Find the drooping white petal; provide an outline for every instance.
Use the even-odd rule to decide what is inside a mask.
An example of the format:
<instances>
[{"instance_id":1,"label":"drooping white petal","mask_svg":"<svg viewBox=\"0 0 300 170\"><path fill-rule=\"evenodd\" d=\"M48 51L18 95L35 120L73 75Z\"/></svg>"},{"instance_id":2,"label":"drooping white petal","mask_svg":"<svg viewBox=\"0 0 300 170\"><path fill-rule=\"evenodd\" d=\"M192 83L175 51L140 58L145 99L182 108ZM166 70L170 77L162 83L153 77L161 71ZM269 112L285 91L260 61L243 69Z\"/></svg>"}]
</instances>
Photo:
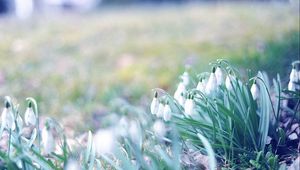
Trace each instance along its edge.
<instances>
[{"instance_id":1,"label":"drooping white petal","mask_svg":"<svg viewBox=\"0 0 300 170\"><path fill-rule=\"evenodd\" d=\"M157 120L153 125L153 130L155 134L159 137L164 137L166 133L167 130L166 129L165 125L161 120Z\"/></svg>"},{"instance_id":2,"label":"drooping white petal","mask_svg":"<svg viewBox=\"0 0 300 170\"><path fill-rule=\"evenodd\" d=\"M217 82L215 73L211 73L207 83L206 86L205 91L207 95L210 95L211 94L216 90L217 86Z\"/></svg>"},{"instance_id":3,"label":"drooping white petal","mask_svg":"<svg viewBox=\"0 0 300 170\"><path fill-rule=\"evenodd\" d=\"M6 128L14 130L15 128L14 117L13 113L11 109L11 107L7 108L5 107L3 110L1 117L2 121L2 126Z\"/></svg>"},{"instance_id":4,"label":"drooping white petal","mask_svg":"<svg viewBox=\"0 0 300 170\"><path fill-rule=\"evenodd\" d=\"M189 81L189 76L188 72L185 71L181 77L182 79L183 84L186 86L188 86L190 79Z\"/></svg>"},{"instance_id":5,"label":"drooping white petal","mask_svg":"<svg viewBox=\"0 0 300 170\"><path fill-rule=\"evenodd\" d=\"M193 99L187 99L187 100L184 107L185 115L188 116L192 116L194 113L194 109L195 105Z\"/></svg>"},{"instance_id":6,"label":"drooping white petal","mask_svg":"<svg viewBox=\"0 0 300 170\"><path fill-rule=\"evenodd\" d=\"M151 113L155 115L157 113L159 105L159 101L157 97L154 97L151 103L151 108L150 106Z\"/></svg>"},{"instance_id":7,"label":"drooping white petal","mask_svg":"<svg viewBox=\"0 0 300 170\"><path fill-rule=\"evenodd\" d=\"M112 153L114 148L116 147L116 139L117 139L114 133L111 129L102 129L97 132L94 137L94 144L96 149L96 153L99 155Z\"/></svg>"},{"instance_id":8,"label":"drooping white petal","mask_svg":"<svg viewBox=\"0 0 300 170\"><path fill-rule=\"evenodd\" d=\"M25 123L27 126L30 125L35 126L36 124L36 116L34 112L32 107L27 107L26 112L25 110L25 115L24 117Z\"/></svg>"},{"instance_id":9,"label":"drooping white petal","mask_svg":"<svg viewBox=\"0 0 300 170\"><path fill-rule=\"evenodd\" d=\"M229 91L233 90L232 83L232 76L231 75L227 75L225 82L225 85L228 91Z\"/></svg>"},{"instance_id":10,"label":"drooping white petal","mask_svg":"<svg viewBox=\"0 0 300 170\"><path fill-rule=\"evenodd\" d=\"M205 87L206 85L204 81L202 80L200 80L197 85L196 89L203 93L205 93Z\"/></svg>"},{"instance_id":11,"label":"drooping white petal","mask_svg":"<svg viewBox=\"0 0 300 170\"><path fill-rule=\"evenodd\" d=\"M291 72L289 77L290 79L290 81L294 82L298 82L298 76L297 72L295 68L293 68Z\"/></svg>"},{"instance_id":12,"label":"drooping white petal","mask_svg":"<svg viewBox=\"0 0 300 170\"><path fill-rule=\"evenodd\" d=\"M216 71L215 72L217 83L218 86L222 84L223 82L223 78L224 80L223 75L223 73L220 67L217 67Z\"/></svg>"},{"instance_id":13,"label":"drooping white petal","mask_svg":"<svg viewBox=\"0 0 300 170\"><path fill-rule=\"evenodd\" d=\"M253 98L255 101L259 96L259 91L258 87L256 83L252 83L254 84L252 85L250 90Z\"/></svg>"},{"instance_id":14,"label":"drooping white petal","mask_svg":"<svg viewBox=\"0 0 300 170\"><path fill-rule=\"evenodd\" d=\"M164 109L164 104L162 103L160 103L158 109L157 113L156 114L157 117L163 117Z\"/></svg>"},{"instance_id":15,"label":"drooping white petal","mask_svg":"<svg viewBox=\"0 0 300 170\"><path fill-rule=\"evenodd\" d=\"M50 128L45 126L42 131L42 136L41 134L42 139L42 143L44 151L44 152L46 155L52 153L54 151L55 147L55 141L54 137Z\"/></svg>"},{"instance_id":16,"label":"drooping white petal","mask_svg":"<svg viewBox=\"0 0 300 170\"><path fill-rule=\"evenodd\" d=\"M291 91L296 91L296 84L294 82L290 81L289 80L288 86L288 90Z\"/></svg>"},{"instance_id":17,"label":"drooping white petal","mask_svg":"<svg viewBox=\"0 0 300 170\"><path fill-rule=\"evenodd\" d=\"M184 82L180 82L178 85L178 86L174 94L174 98L178 101L179 101L183 93L184 95L186 93L186 89L184 84L182 83Z\"/></svg>"},{"instance_id":18,"label":"drooping white petal","mask_svg":"<svg viewBox=\"0 0 300 170\"><path fill-rule=\"evenodd\" d=\"M172 114L171 108L170 108L169 104L166 104L164 108L164 110L163 117L165 121L170 121Z\"/></svg>"}]
</instances>

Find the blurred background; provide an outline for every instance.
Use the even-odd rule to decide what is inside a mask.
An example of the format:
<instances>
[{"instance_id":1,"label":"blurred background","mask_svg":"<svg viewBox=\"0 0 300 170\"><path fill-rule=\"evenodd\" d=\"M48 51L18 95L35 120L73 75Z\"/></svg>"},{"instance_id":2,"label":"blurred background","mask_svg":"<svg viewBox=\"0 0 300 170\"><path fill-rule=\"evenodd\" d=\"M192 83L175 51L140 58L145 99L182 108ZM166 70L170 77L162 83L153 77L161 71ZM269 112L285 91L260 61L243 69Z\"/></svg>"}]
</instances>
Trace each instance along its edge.
<instances>
[{"instance_id":1,"label":"blurred background","mask_svg":"<svg viewBox=\"0 0 300 170\"><path fill-rule=\"evenodd\" d=\"M179 80L178 76L186 69L193 74L210 70L209 63L219 58L226 59L239 68L246 75L247 69L251 69L250 75L255 75L258 70L265 70L272 78L279 72L284 82L288 82L288 73L291 69L290 62L299 58L299 0L261 1L213 1L205 0L201 1L193 0L0 0L0 96L9 95L17 99L20 104L26 106L25 98L29 96L34 97L40 103L40 111L42 115L51 115L73 123L78 128L89 128L95 126L86 122L96 120L100 116L108 113L112 102L118 99L147 108L152 97L151 89L159 87L172 92Z\"/></svg>"}]
</instances>

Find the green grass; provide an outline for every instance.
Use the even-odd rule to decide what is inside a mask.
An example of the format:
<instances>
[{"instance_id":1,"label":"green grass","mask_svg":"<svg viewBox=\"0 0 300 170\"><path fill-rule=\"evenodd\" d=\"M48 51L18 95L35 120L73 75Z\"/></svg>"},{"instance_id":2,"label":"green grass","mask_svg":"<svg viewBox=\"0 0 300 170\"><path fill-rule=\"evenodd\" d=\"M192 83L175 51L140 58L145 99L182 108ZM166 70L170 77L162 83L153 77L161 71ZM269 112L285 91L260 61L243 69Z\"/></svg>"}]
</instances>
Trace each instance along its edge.
<instances>
[{"instance_id":1,"label":"green grass","mask_svg":"<svg viewBox=\"0 0 300 170\"><path fill-rule=\"evenodd\" d=\"M258 54L260 44L266 45L267 56L286 54L282 52L289 44L285 40L285 36L295 32L299 34L299 11L287 5L278 6L269 4L239 4L203 5L194 5L151 7L137 7L102 9L96 12L85 14L59 14L35 16L31 22L18 22L11 18L1 18L0 23L0 96L11 95L20 99L29 96L35 97L40 104L41 115L74 115L81 116L100 111L107 106L113 98L120 97L134 103L145 105L145 100L139 100L144 96L149 96L151 89L157 87L170 90L176 86L170 82L176 82L176 76L183 71L186 64L191 65L194 73L209 69L208 63L218 58L230 59L248 66L247 61L259 60L258 64L262 65L269 62ZM296 51L300 40L296 40ZM273 60L280 62L274 56ZM250 67L257 66L253 63Z\"/></svg>"}]
</instances>

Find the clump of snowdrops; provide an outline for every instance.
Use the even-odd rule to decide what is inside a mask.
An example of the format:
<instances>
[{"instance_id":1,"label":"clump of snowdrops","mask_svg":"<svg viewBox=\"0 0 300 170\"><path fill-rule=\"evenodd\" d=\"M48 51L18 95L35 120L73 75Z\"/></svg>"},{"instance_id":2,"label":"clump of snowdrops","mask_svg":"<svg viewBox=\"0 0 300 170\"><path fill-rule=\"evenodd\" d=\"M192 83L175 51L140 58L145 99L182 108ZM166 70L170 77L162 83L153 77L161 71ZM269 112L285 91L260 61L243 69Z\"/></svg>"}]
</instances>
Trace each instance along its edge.
<instances>
[{"instance_id":1,"label":"clump of snowdrops","mask_svg":"<svg viewBox=\"0 0 300 170\"><path fill-rule=\"evenodd\" d=\"M1 118L1 140L6 144L0 148L0 168L15 169L65 169L69 170L84 169L176 169L203 168L215 169L219 167L233 169L239 168L276 169L292 166L295 161L299 147L299 135L300 66L299 60L293 63L288 85L280 80L279 76L270 83L266 73L260 72L255 76L248 79L242 78L234 68L224 60L219 60L212 64L212 71L191 76L191 72L184 72L173 95L161 89L154 89L154 96L148 110L133 106L123 101L116 102L113 111L123 115L114 120L114 125L103 128L94 132L88 131L86 137L82 140L65 136L63 127L53 119L48 118L41 124L36 101L32 98L27 99L28 105L23 115L18 106L10 97L6 97ZM200 157L208 161L202 161L194 157ZM290 157L290 163L285 160ZM280 151L286 149L287 153ZM284 122L288 118L288 123Z\"/></svg>"}]
</instances>

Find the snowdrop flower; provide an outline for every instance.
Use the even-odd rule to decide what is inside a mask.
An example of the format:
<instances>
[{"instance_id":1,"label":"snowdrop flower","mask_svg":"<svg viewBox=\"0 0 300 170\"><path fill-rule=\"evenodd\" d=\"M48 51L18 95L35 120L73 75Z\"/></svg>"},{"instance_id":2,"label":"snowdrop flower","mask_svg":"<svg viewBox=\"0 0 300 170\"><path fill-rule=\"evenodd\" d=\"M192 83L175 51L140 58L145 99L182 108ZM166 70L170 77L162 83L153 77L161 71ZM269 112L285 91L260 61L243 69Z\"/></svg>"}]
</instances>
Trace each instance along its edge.
<instances>
[{"instance_id":1,"label":"snowdrop flower","mask_svg":"<svg viewBox=\"0 0 300 170\"><path fill-rule=\"evenodd\" d=\"M72 159L71 159L67 161L67 164L65 168L63 169L68 170L80 170L81 169L79 164L76 160Z\"/></svg>"},{"instance_id":2,"label":"snowdrop flower","mask_svg":"<svg viewBox=\"0 0 300 170\"><path fill-rule=\"evenodd\" d=\"M25 112L25 116L24 117L25 123L27 126L30 125L35 126L36 124L36 116L33 110L31 102L29 102L28 106Z\"/></svg>"},{"instance_id":3,"label":"snowdrop flower","mask_svg":"<svg viewBox=\"0 0 300 170\"><path fill-rule=\"evenodd\" d=\"M14 130L15 128L14 117L11 106L9 102L6 102L5 104L5 108L4 108L1 116L2 122L2 126L6 128Z\"/></svg>"},{"instance_id":4,"label":"snowdrop flower","mask_svg":"<svg viewBox=\"0 0 300 170\"><path fill-rule=\"evenodd\" d=\"M185 115L188 116L192 116L194 114L194 110L195 104L193 98L193 96L189 95L189 96L186 102L184 107Z\"/></svg>"},{"instance_id":5,"label":"snowdrop flower","mask_svg":"<svg viewBox=\"0 0 300 170\"><path fill-rule=\"evenodd\" d=\"M164 111L164 105L161 101L159 104L158 110L156 114L157 117L163 117Z\"/></svg>"},{"instance_id":6,"label":"snowdrop flower","mask_svg":"<svg viewBox=\"0 0 300 170\"><path fill-rule=\"evenodd\" d=\"M211 94L216 90L217 86L217 81L215 73L215 69L216 71L215 67L214 67L211 74L210 75L210 76L206 85L205 91L207 95L210 95Z\"/></svg>"},{"instance_id":7,"label":"snowdrop flower","mask_svg":"<svg viewBox=\"0 0 300 170\"><path fill-rule=\"evenodd\" d=\"M203 93L205 92L205 87L206 85L203 79L200 79L200 80L197 85L196 89Z\"/></svg>"},{"instance_id":8,"label":"snowdrop flower","mask_svg":"<svg viewBox=\"0 0 300 170\"><path fill-rule=\"evenodd\" d=\"M171 119L172 113L171 109L168 102L167 102L164 108L163 115L163 117L165 121L169 121Z\"/></svg>"},{"instance_id":9,"label":"snowdrop flower","mask_svg":"<svg viewBox=\"0 0 300 170\"><path fill-rule=\"evenodd\" d=\"M228 91L232 91L233 90L232 81L234 77L230 74L232 73L229 73L229 76L228 74L225 81L225 85Z\"/></svg>"},{"instance_id":10,"label":"snowdrop flower","mask_svg":"<svg viewBox=\"0 0 300 170\"><path fill-rule=\"evenodd\" d=\"M153 125L153 129L155 134L159 137L164 137L166 133L166 129L165 125L161 120L157 120Z\"/></svg>"},{"instance_id":11,"label":"snowdrop flower","mask_svg":"<svg viewBox=\"0 0 300 170\"><path fill-rule=\"evenodd\" d=\"M117 127L118 131L121 136L127 136L128 130L129 125L128 120L127 118L123 116L120 120Z\"/></svg>"},{"instance_id":12,"label":"snowdrop flower","mask_svg":"<svg viewBox=\"0 0 300 170\"><path fill-rule=\"evenodd\" d=\"M253 98L255 101L259 96L259 91L256 81L254 81L253 85L252 85L250 90Z\"/></svg>"},{"instance_id":13,"label":"snowdrop flower","mask_svg":"<svg viewBox=\"0 0 300 170\"><path fill-rule=\"evenodd\" d=\"M53 135L48 121L47 121L44 128L43 127L41 138L42 136L42 143L44 150L44 154L48 155L49 154L53 152L55 148L55 140Z\"/></svg>"},{"instance_id":14,"label":"snowdrop flower","mask_svg":"<svg viewBox=\"0 0 300 170\"><path fill-rule=\"evenodd\" d=\"M184 83L182 82L180 82L174 95L174 97L179 103L179 104L183 106L185 101L185 99L183 95L186 93L186 89Z\"/></svg>"},{"instance_id":15,"label":"snowdrop flower","mask_svg":"<svg viewBox=\"0 0 300 170\"><path fill-rule=\"evenodd\" d=\"M128 131L129 131L129 136L133 143L134 143L141 148L142 146L142 133L140 125L137 121L131 121L130 124Z\"/></svg>"},{"instance_id":16,"label":"snowdrop flower","mask_svg":"<svg viewBox=\"0 0 300 170\"><path fill-rule=\"evenodd\" d=\"M183 81L184 86L188 86L189 82L189 76L188 72L185 71L181 77L182 79L182 83Z\"/></svg>"},{"instance_id":17,"label":"snowdrop flower","mask_svg":"<svg viewBox=\"0 0 300 170\"><path fill-rule=\"evenodd\" d=\"M220 86L223 82L223 73L220 67L221 66L218 66L215 72L216 77L217 81L217 85Z\"/></svg>"},{"instance_id":18,"label":"snowdrop flower","mask_svg":"<svg viewBox=\"0 0 300 170\"><path fill-rule=\"evenodd\" d=\"M289 77L291 82L298 82L299 80L298 74L296 69L294 65L293 67Z\"/></svg>"},{"instance_id":19,"label":"snowdrop flower","mask_svg":"<svg viewBox=\"0 0 300 170\"><path fill-rule=\"evenodd\" d=\"M156 92L155 92L153 100L152 100L150 109L152 114L155 115L157 113L159 105L158 97L158 93Z\"/></svg>"},{"instance_id":20,"label":"snowdrop flower","mask_svg":"<svg viewBox=\"0 0 300 170\"><path fill-rule=\"evenodd\" d=\"M105 129L103 130L99 130L95 135L94 140L94 144L96 149L96 153L99 155L112 153L114 148L116 147L116 143L117 137L115 136L113 131L109 129Z\"/></svg>"},{"instance_id":21,"label":"snowdrop flower","mask_svg":"<svg viewBox=\"0 0 300 170\"><path fill-rule=\"evenodd\" d=\"M288 90L290 91L294 91L295 93L296 89L296 85L295 82L289 81L288 86Z\"/></svg>"}]
</instances>

